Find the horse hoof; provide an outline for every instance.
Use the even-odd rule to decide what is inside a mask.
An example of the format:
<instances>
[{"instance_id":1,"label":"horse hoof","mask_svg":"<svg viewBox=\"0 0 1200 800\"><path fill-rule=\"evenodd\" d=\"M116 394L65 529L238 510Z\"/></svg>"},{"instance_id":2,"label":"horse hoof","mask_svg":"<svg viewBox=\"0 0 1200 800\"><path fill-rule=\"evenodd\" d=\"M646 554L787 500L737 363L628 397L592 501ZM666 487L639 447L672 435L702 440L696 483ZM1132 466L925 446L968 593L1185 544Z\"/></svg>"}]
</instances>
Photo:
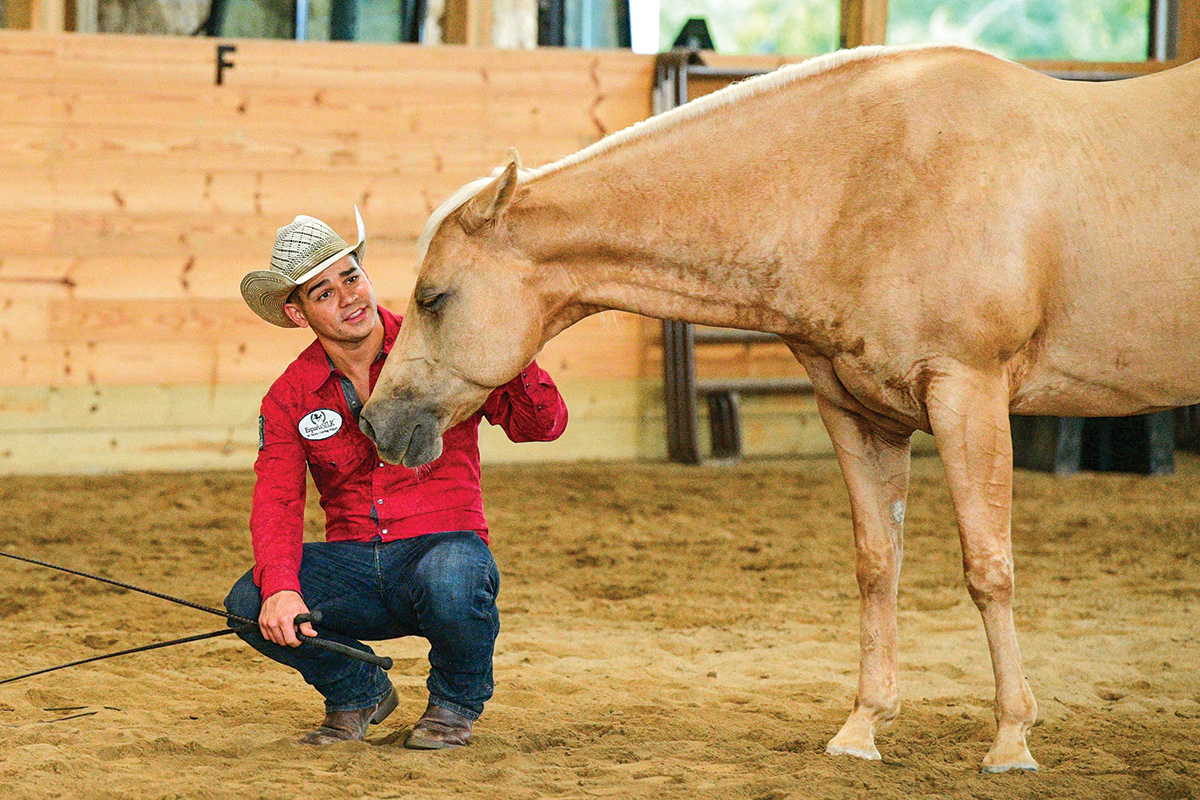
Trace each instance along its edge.
<instances>
[{"instance_id":1,"label":"horse hoof","mask_svg":"<svg viewBox=\"0 0 1200 800\"><path fill-rule=\"evenodd\" d=\"M999 774L1014 770L1018 770L1028 772L1039 772L1039 765L1035 762L1031 762L1025 763L1003 764L984 764L982 767L982 773L987 774Z\"/></svg>"},{"instance_id":2,"label":"horse hoof","mask_svg":"<svg viewBox=\"0 0 1200 800\"><path fill-rule=\"evenodd\" d=\"M848 746L840 745L830 742L826 748L826 753L830 755L847 755L857 757L866 760L881 761L881 756L877 749L874 745L870 745L868 749L860 746Z\"/></svg>"},{"instance_id":3,"label":"horse hoof","mask_svg":"<svg viewBox=\"0 0 1200 800\"><path fill-rule=\"evenodd\" d=\"M1002 730L992 747L983 760L982 767L982 772L986 774L996 774L1016 770L1031 772L1038 771L1039 766L1032 756L1025 742L1023 732L1018 738L1006 736Z\"/></svg>"}]
</instances>

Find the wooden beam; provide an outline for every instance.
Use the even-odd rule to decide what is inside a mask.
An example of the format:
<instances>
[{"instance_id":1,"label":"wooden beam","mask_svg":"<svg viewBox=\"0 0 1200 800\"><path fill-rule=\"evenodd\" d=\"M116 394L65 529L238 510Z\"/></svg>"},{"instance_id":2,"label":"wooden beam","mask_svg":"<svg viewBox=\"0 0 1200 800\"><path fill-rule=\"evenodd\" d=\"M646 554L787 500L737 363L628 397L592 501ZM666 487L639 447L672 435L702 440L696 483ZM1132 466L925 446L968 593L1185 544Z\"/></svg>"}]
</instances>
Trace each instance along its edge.
<instances>
[{"instance_id":1,"label":"wooden beam","mask_svg":"<svg viewBox=\"0 0 1200 800\"><path fill-rule=\"evenodd\" d=\"M31 21L31 29L38 31L50 33L58 33L66 30L67 11L65 0L32 0Z\"/></svg>"},{"instance_id":2,"label":"wooden beam","mask_svg":"<svg viewBox=\"0 0 1200 800\"><path fill-rule=\"evenodd\" d=\"M1074 77L1085 80L1089 76L1122 77L1132 77L1161 71L1179 65L1179 60L1166 61L1104 62L1092 62L1073 60L1022 60L1018 62L1032 69L1057 77Z\"/></svg>"},{"instance_id":3,"label":"wooden beam","mask_svg":"<svg viewBox=\"0 0 1200 800\"><path fill-rule=\"evenodd\" d=\"M31 29L34 0L6 0L6 11L5 26L13 30L27 30Z\"/></svg>"},{"instance_id":4,"label":"wooden beam","mask_svg":"<svg viewBox=\"0 0 1200 800\"><path fill-rule=\"evenodd\" d=\"M466 44L467 38L467 0L445 0L441 16L439 20L443 44Z\"/></svg>"},{"instance_id":5,"label":"wooden beam","mask_svg":"<svg viewBox=\"0 0 1200 800\"><path fill-rule=\"evenodd\" d=\"M849 48L874 44L885 44L888 15L888 0L841 0L840 23L840 47Z\"/></svg>"},{"instance_id":6,"label":"wooden beam","mask_svg":"<svg viewBox=\"0 0 1200 800\"><path fill-rule=\"evenodd\" d=\"M491 45L492 0L445 0L441 22L443 44Z\"/></svg>"},{"instance_id":7,"label":"wooden beam","mask_svg":"<svg viewBox=\"0 0 1200 800\"><path fill-rule=\"evenodd\" d=\"M1180 61L1189 61L1200 58L1200 0L1177 0L1178 17L1177 56Z\"/></svg>"}]
</instances>

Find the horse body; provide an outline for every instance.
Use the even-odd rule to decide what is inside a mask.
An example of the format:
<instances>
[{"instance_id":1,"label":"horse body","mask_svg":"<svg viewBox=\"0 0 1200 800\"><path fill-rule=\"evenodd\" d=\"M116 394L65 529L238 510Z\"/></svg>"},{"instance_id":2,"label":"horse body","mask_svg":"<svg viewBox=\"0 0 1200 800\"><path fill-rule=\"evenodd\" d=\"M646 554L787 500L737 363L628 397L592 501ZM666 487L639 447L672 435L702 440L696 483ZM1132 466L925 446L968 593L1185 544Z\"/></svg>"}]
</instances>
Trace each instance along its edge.
<instances>
[{"instance_id":1,"label":"horse body","mask_svg":"<svg viewBox=\"0 0 1200 800\"><path fill-rule=\"evenodd\" d=\"M895 606L909 465L909 436L917 429L935 434L957 510L968 588L983 617L996 674L998 732L985 769L1037 768L1024 743L1037 709L1023 676L1012 616L1010 412L1069 415L1120 415L1200 401L1200 188L1199 65L1110 85L1083 85L1055 80L978 52L940 48L849 51L748 81L621 133L560 162L526 173L511 162L496 178L466 187L430 220L423 238L426 253L406 322L362 419L384 458L415 465L438 457L441 432L474 410L491 389L517 374L549 338L590 313L606 309L778 333L807 368L851 494L862 610L862 660L855 710L828 750L878 759L873 729L897 713Z\"/></svg>"},{"instance_id":2,"label":"horse body","mask_svg":"<svg viewBox=\"0 0 1200 800\"><path fill-rule=\"evenodd\" d=\"M1068 103L1062 113L1070 147L1050 164L1059 185L1051 203L1058 232L1054 249L1057 266L1052 299L1044 312L1044 350L1013 396L1013 412L1081 416L1132 414L1200 401L1200 350L1194 346L1200 325L1200 216L1195 212L1200 192L1200 131L1193 119L1200 106L1200 64L1193 64L1153 76L1098 86L1064 83L1059 87Z\"/></svg>"},{"instance_id":3,"label":"horse body","mask_svg":"<svg viewBox=\"0 0 1200 800\"><path fill-rule=\"evenodd\" d=\"M871 406L927 431L920 398L892 387L914 386L913 367L943 356L971 363L1003 362L1011 372L1012 411L1033 414L1116 416L1199 401L1200 348L1184 346L1200 334L1200 216L1191 212L1200 194L1199 150L1186 108L1200 108L1199 68L1104 86L1057 81L978 53L937 49L896 54L896 59L853 62L769 95L734 104L527 184L528 196L512 210L511 233L538 264L560 264L601 291L589 303L653 315L777 333L792 343L802 361L825 358ZM638 264L649 273L626 295L601 296ZM555 204L531 208L546 196Z\"/></svg>"}]
</instances>

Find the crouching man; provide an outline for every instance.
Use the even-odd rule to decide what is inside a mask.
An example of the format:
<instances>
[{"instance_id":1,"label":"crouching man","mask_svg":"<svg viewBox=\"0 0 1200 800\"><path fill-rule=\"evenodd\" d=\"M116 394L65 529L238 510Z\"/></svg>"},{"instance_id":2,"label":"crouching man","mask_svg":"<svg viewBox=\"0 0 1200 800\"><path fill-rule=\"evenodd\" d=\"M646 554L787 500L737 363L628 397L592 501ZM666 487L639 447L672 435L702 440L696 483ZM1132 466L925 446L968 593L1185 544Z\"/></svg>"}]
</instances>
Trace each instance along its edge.
<instances>
[{"instance_id":1,"label":"crouching man","mask_svg":"<svg viewBox=\"0 0 1200 800\"><path fill-rule=\"evenodd\" d=\"M397 692L381 668L300 642L294 622L297 615L320 609L322 637L370 652L361 641L420 635L429 641L428 705L404 744L411 749L436 749L465 745L493 690L492 657L499 624L496 602L500 576L490 550L481 494L478 426L481 418L502 427L513 442L557 439L567 424L567 408L549 375L533 363L512 382L495 390L476 414L445 433L443 456L418 470L383 463L357 423L403 320L378 304L362 262L366 231L356 209L358 244L350 246L324 222L303 215L278 230L269 269L253 271L242 280L241 291L249 307L267 322L285 328L310 328L316 338L271 387L261 405L259 450L250 524L255 565L231 590L224 604L232 614L258 620L260 628L241 637L261 653L296 670L325 698L325 720L299 741L316 746L363 738L369 724L382 722L397 706ZM325 542L303 542L307 468L326 515ZM317 633L308 622L298 628L309 637Z\"/></svg>"}]
</instances>

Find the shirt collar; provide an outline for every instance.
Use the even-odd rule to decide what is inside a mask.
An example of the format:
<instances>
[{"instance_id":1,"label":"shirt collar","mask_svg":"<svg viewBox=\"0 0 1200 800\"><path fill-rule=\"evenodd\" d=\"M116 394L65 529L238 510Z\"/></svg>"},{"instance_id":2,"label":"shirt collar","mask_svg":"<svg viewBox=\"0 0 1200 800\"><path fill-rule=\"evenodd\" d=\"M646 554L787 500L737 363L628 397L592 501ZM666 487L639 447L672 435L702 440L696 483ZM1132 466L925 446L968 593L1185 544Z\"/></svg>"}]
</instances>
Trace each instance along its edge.
<instances>
[{"instance_id":1,"label":"shirt collar","mask_svg":"<svg viewBox=\"0 0 1200 800\"><path fill-rule=\"evenodd\" d=\"M398 335L403 318L380 306L378 308L381 319L383 321L385 334L384 341L381 353L385 357L389 354Z\"/></svg>"},{"instance_id":2,"label":"shirt collar","mask_svg":"<svg viewBox=\"0 0 1200 800\"><path fill-rule=\"evenodd\" d=\"M296 358L304 367L304 389L308 392L313 392L320 388L334 374L334 368L320 341L315 340ZM384 340L382 349L377 361L387 357L398 335L403 318L379 305L378 312L384 327Z\"/></svg>"}]
</instances>

